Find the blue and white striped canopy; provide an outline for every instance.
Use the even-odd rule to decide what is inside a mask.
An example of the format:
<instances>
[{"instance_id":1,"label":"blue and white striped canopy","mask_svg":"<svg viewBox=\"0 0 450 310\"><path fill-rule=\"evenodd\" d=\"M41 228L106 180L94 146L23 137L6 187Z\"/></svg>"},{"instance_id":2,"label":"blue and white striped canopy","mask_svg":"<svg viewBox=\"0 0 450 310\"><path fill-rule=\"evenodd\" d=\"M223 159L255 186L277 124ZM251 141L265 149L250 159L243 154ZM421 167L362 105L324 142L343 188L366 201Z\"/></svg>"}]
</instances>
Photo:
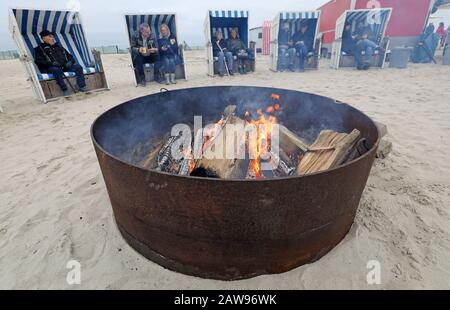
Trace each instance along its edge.
<instances>
[{"instance_id":1,"label":"blue and white striped canopy","mask_svg":"<svg viewBox=\"0 0 450 310\"><path fill-rule=\"evenodd\" d=\"M209 13L211 17L220 18L248 18L249 13L248 11L236 10L210 10Z\"/></svg>"},{"instance_id":2,"label":"blue and white striped canopy","mask_svg":"<svg viewBox=\"0 0 450 310\"><path fill-rule=\"evenodd\" d=\"M39 35L40 31L47 30L53 32L56 40L73 55L77 63L86 69L94 64L94 59L88 45L80 19L78 12L62 11L37 10L19 9L13 9L13 12L26 45L29 56L34 56L34 48L38 46L42 41Z\"/></svg>"},{"instance_id":3,"label":"blue and white striped canopy","mask_svg":"<svg viewBox=\"0 0 450 310\"><path fill-rule=\"evenodd\" d=\"M306 11L304 12L281 12L280 14L280 18L281 20L298 19L318 19L320 16L320 11Z\"/></svg>"},{"instance_id":4,"label":"blue and white striped canopy","mask_svg":"<svg viewBox=\"0 0 450 310\"><path fill-rule=\"evenodd\" d=\"M379 9L375 10L357 10L348 12L347 14L345 23L353 25L352 26L353 31L359 23L362 22L366 23L366 25L370 26L377 40L378 41L374 43L380 44L381 42L383 33L385 28L386 28L389 17L390 11L389 9ZM370 18L372 21L369 22Z\"/></svg>"},{"instance_id":5,"label":"blue and white striped canopy","mask_svg":"<svg viewBox=\"0 0 450 310\"><path fill-rule=\"evenodd\" d=\"M320 11L307 11L303 12L280 12L280 32L284 23L289 23L290 29L290 35L292 35L299 30L300 26L304 21L308 21L308 24L310 28L311 35L315 36L315 32L317 27L317 23L320 16Z\"/></svg>"},{"instance_id":6,"label":"blue and white striped canopy","mask_svg":"<svg viewBox=\"0 0 450 310\"><path fill-rule=\"evenodd\" d=\"M238 28L240 38L247 47L249 43L248 32L248 22L249 12L241 10L210 10L209 13L211 35L211 39L215 40L215 33L219 30L222 34L224 39L228 40L231 36L231 30L234 28Z\"/></svg>"},{"instance_id":7,"label":"blue and white striped canopy","mask_svg":"<svg viewBox=\"0 0 450 310\"><path fill-rule=\"evenodd\" d=\"M157 39L159 36L159 27L163 24L167 24L172 34L176 36L177 35L176 30L176 20L174 14L154 14L150 15L126 15L126 20L129 37L139 30L139 25L146 23L151 27L152 33L154 33Z\"/></svg>"}]
</instances>

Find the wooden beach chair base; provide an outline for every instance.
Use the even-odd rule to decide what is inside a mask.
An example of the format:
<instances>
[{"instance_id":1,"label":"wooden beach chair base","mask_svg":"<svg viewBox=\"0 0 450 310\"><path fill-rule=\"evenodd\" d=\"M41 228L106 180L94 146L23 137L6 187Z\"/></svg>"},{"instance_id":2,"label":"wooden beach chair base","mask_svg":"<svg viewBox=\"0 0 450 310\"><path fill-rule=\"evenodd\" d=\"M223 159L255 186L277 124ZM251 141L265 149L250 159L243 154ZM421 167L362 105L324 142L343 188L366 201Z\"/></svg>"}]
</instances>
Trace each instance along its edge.
<instances>
[{"instance_id":1,"label":"wooden beach chair base","mask_svg":"<svg viewBox=\"0 0 450 310\"><path fill-rule=\"evenodd\" d=\"M100 52L93 50L92 52L96 62L99 69L98 72L84 75L85 80L87 89L91 92L98 91L108 90L109 89L104 71L102 62ZM51 101L58 98L63 97L63 92L57 83L55 79L51 80L43 80L39 82L45 97L47 101ZM67 79L74 88L78 91L78 85L77 87L76 77L68 77ZM67 84L70 94L73 95L74 94L73 90Z\"/></svg>"},{"instance_id":2,"label":"wooden beach chair base","mask_svg":"<svg viewBox=\"0 0 450 310\"><path fill-rule=\"evenodd\" d=\"M99 73L84 75L87 89L90 91L104 90L107 89L106 84L106 79L104 73L101 72ZM57 99L58 98L63 97L63 93L61 89L55 80L49 80L47 81L40 81L41 86L45 96L47 100ZM78 87L76 81L76 76L67 78L74 87L78 92ZM68 89L71 95L73 94L73 91L69 86Z\"/></svg>"}]
</instances>

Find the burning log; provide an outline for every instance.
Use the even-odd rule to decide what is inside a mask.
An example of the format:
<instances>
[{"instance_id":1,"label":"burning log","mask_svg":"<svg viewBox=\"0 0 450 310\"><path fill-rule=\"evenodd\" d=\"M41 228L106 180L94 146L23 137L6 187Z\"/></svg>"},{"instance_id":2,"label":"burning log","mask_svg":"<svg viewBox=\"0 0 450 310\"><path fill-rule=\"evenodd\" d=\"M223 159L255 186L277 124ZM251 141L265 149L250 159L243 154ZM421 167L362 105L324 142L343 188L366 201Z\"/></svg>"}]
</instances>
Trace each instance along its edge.
<instances>
[{"instance_id":1,"label":"burning log","mask_svg":"<svg viewBox=\"0 0 450 310\"><path fill-rule=\"evenodd\" d=\"M203 136L203 129L200 129L195 136L193 143L193 151L192 149L188 150L188 152L181 163L180 170L178 173L180 175L190 175L195 168L197 160L202 158L204 141Z\"/></svg>"},{"instance_id":2,"label":"burning log","mask_svg":"<svg viewBox=\"0 0 450 310\"><path fill-rule=\"evenodd\" d=\"M334 168L344 163L349 157L357 143L360 140L361 134L356 128L352 133L348 134L335 132L327 130L321 132L317 140L311 147L299 164L297 170L297 175L303 175L322 171Z\"/></svg>"},{"instance_id":3,"label":"burning log","mask_svg":"<svg viewBox=\"0 0 450 310\"><path fill-rule=\"evenodd\" d=\"M197 160L193 174L208 175L213 175L219 178L226 179L242 179L246 177L246 170L248 166L248 162L245 158L245 149L246 145L245 141L245 137L240 137L239 129L245 130L246 122L242 119L235 116L236 106L228 106L225 110L221 120L218 123L219 127L214 133L214 135L205 141L203 147L203 153L199 160ZM204 171L200 173L196 173L196 171ZM242 153L244 158L240 158ZM229 127L226 125L235 125ZM235 128L238 131L234 132Z\"/></svg>"},{"instance_id":4,"label":"burning log","mask_svg":"<svg viewBox=\"0 0 450 310\"><path fill-rule=\"evenodd\" d=\"M157 165L157 158L160 152L163 145L163 144L162 140L159 144L154 147L145 159L141 161L140 166L147 169L152 169L156 167Z\"/></svg>"},{"instance_id":5,"label":"burning log","mask_svg":"<svg viewBox=\"0 0 450 310\"><path fill-rule=\"evenodd\" d=\"M160 171L169 172L170 172L171 168L172 158L172 145L180 138L180 134L179 136L171 136L166 142L161 149L157 157L157 166L156 170Z\"/></svg>"},{"instance_id":6,"label":"burning log","mask_svg":"<svg viewBox=\"0 0 450 310\"><path fill-rule=\"evenodd\" d=\"M224 179L242 179L246 177L246 170L248 166L248 160L245 160L245 149L246 145L244 137L239 137L239 132L232 132L236 129L240 128L244 129L246 124L244 120L239 118L234 115L230 115L221 129L210 142L204 152L203 157L197 162L196 169L201 168L218 177ZM244 154L243 158L241 158L240 154ZM235 125L230 127L226 125Z\"/></svg>"},{"instance_id":7,"label":"burning log","mask_svg":"<svg viewBox=\"0 0 450 310\"><path fill-rule=\"evenodd\" d=\"M245 178L247 180L255 180L257 179L256 174L252 166L253 165L249 165L248 167L247 174Z\"/></svg>"},{"instance_id":8,"label":"burning log","mask_svg":"<svg viewBox=\"0 0 450 310\"><path fill-rule=\"evenodd\" d=\"M237 107L235 105L231 105L227 107L226 107L223 113L222 117L220 121L214 125L214 128L209 128L209 132L203 133L203 144L202 153L207 150L209 146L213 144L216 138L220 136L224 127L228 124L231 118L232 117L233 117Z\"/></svg>"},{"instance_id":9,"label":"burning log","mask_svg":"<svg viewBox=\"0 0 450 310\"><path fill-rule=\"evenodd\" d=\"M269 154L271 158L271 163L273 166L273 172L275 176L279 177L283 177L290 176L294 174L296 169L294 165L290 165L282 159L281 158L280 159L281 155L280 156L271 151Z\"/></svg>"}]
</instances>

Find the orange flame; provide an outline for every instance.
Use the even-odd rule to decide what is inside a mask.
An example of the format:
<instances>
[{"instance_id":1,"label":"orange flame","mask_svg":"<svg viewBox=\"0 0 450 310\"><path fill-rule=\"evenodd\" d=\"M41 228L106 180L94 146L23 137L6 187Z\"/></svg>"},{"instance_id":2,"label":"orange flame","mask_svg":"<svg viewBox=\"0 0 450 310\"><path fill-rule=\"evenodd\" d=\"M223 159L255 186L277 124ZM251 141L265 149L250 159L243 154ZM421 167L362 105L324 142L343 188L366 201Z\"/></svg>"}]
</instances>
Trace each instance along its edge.
<instances>
[{"instance_id":1,"label":"orange flame","mask_svg":"<svg viewBox=\"0 0 450 310\"><path fill-rule=\"evenodd\" d=\"M266 116L261 108L257 110L258 119L250 120L246 120L251 124L255 126L257 131L257 135L256 144L252 143L249 143L250 153L254 156L250 163L250 167L255 175L256 179L260 179L264 177L261 170L261 159L270 151L271 145L271 137L274 126L278 122L276 116L272 114L280 110L281 106L278 104L275 106L270 106L266 108L267 118ZM245 114L246 117L251 116L251 113L247 111Z\"/></svg>"},{"instance_id":2,"label":"orange flame","mask_svg":"<svg viewBox=\"0 0 450 310\"><path fill-rule=\"evenodd\" d=\"M281 98L282 97L278 94L272 94L271 97L272 100L280 100Z\"/></svg>"}]
</instances>

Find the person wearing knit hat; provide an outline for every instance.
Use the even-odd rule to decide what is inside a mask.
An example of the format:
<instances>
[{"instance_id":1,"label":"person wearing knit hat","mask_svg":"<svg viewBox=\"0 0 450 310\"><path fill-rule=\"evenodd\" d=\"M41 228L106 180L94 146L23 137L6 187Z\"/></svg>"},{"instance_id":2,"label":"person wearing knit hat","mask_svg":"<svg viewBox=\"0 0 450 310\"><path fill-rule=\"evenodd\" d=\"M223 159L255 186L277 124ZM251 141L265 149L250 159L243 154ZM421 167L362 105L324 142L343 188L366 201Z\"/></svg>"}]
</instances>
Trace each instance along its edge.
<instances>
[{"instance_id":1,"label":"person wearing knit hat","mask_svg":"<svg viewBox=\"0 0 450 310\"><path fill-rule=\"evenodd\" d=\"M81 92L88 92L83 73L83 69L80 65L76 63L74 57L63 47L55 40L54 34L51 31L45 30L39 33L43 42L38 45L34 50L35 62L41 73L48 74L52 74L63 92L64 96L66 97L70 95L68 88L64 80L64 72L74 72L76 75L78 87Z\"/></svg>"}]
</instances>

